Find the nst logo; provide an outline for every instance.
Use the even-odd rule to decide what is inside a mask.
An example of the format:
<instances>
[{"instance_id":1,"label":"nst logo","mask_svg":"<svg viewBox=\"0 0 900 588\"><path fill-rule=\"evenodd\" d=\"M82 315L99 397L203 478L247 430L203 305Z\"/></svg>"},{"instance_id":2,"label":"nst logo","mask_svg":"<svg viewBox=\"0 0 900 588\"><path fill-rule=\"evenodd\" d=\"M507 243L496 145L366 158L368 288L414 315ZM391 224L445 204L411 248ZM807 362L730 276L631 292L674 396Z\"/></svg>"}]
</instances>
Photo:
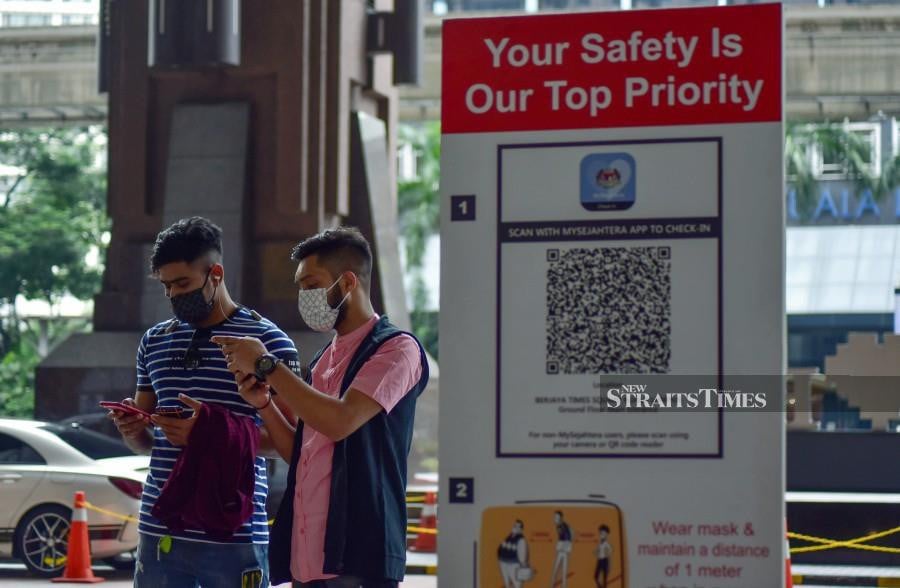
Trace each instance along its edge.
<instances>
[{"instance_id":1,"label":"nst logo","mask_svg":"<svg viewBox=\"0 0 900 588\"><path fill-rule=\"evenodd\" d=\"M622 210L630 208L634 203L636 198L635 177L636 165L633 157L626 153L605 153L603 154L590 154L583 158L580 165L580 181L581 203L584 208L591 211L614 210Z\"/></svg>"}]
</instances>

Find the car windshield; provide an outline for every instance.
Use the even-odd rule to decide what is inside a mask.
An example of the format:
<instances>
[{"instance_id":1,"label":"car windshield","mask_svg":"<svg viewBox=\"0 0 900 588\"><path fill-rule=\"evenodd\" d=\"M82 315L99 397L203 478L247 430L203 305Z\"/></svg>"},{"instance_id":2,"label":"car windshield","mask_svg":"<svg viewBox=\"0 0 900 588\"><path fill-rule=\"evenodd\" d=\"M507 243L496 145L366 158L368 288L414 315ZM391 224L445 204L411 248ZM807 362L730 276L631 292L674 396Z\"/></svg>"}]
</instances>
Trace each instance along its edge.
<instances>
[{"instance_id":1,"label":"car windshield","mask_svg":"<svg viewBox=\"0 0 900 588\"><path fill-rule=\"evenodd\" d=\"M79 451L92 459L100 459L135 455L123 442L90 430L85 429L76 425L63 426L52 424L45 424L40 428L54 434Z\"/></svg>"}]
</instances>

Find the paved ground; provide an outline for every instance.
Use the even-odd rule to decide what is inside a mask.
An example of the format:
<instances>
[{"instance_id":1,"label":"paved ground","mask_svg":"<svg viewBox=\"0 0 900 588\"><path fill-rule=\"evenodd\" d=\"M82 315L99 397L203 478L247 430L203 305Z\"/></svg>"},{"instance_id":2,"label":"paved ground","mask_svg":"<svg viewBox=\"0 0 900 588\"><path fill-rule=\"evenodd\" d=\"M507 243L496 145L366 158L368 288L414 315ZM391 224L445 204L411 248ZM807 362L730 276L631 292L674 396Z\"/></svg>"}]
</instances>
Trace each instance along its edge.
<instances>
[{"instance_id":1,"label":"paved ground","mask_svg":"<svg viewBox=\"0 0 900 588\"><path fill-rule=\"evenodd\" d=\"M10 588L22 586L61 586L57 584L53 584L48 580L37 579L30 576L26 571L23 565L9 562L0 562L0 588ZM132 586L131 572L118 572L103 566L95 566L94 571L95 575L103 577L107 580L101 585L110 587L123 588ZM436 588L438 582L434 576L407 576L407 580L400 585L404 588ZM282 588L289 588L286 583Z\"/></svg>"}]
</instances>

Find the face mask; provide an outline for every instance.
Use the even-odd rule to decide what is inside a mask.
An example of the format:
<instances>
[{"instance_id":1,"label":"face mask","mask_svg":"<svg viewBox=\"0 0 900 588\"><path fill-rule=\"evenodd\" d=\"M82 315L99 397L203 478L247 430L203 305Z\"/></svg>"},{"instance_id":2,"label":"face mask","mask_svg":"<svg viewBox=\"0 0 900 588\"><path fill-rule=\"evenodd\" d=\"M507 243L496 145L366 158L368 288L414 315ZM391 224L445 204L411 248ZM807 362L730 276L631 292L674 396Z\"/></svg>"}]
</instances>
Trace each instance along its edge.
<instances>
[{"instance_id":1,"label":"face mask","mask_svg":"<svg viewBox=\"0 0 900 588\"><path fill-rule=\"evenodd\" d=\"M170 300L175 317L180 321L191 324L199 324L206 320L212 312L214 306L215 294L218 284L216 284L212 297L207 301L204 296L203 291L208 281L211 269L207 273L203 285L199 288L187 293L171 297Z\"/></svg>"},{"instance_id":2,"label":"face mask","mask_svg":"<svg viewBox=\"0 0 900 588\"><path fill-rule=\"evenodd\" d=\"M349 296L349 291L337 306L332 308L328 301L327 293L340 281L340 278L328 288L319 288L299 291L298 300L298 306L301 316L310 328L318 332L328 332L334 328L341 307Z\"/></svg>"}]
</instances>

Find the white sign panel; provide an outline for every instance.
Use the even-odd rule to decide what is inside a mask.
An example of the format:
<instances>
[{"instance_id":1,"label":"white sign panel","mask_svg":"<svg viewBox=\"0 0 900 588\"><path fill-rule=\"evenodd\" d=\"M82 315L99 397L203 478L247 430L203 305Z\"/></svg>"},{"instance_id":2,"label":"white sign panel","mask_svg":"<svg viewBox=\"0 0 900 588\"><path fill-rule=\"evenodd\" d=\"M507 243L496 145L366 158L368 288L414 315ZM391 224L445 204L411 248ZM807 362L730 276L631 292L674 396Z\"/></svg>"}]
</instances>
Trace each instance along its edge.
<instances>
[{"instance_id":1,"label":"white sign panel","mask_svg":"<svg viewBox=\"0 0 900 588\"><path fill-rule=\"evenodd\" d=\"M729 386L729 376L780 375L784 370L783 237L782 6L770 5L447 20L443 31L441 356L439 583L446 587L770 588L784 583L783 420L778 391L763 396Z\"/></svg>"}]
</instances>

